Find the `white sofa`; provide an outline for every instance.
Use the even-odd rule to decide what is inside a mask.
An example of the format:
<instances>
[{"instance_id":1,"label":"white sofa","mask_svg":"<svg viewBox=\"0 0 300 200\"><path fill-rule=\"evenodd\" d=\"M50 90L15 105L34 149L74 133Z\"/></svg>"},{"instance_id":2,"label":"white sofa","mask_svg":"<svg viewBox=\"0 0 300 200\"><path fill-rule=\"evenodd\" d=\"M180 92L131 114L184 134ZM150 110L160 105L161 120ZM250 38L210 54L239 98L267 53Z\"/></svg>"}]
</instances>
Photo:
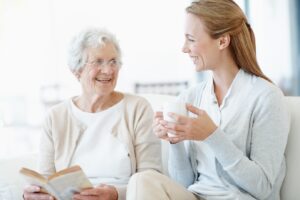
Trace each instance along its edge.
<instances>
[{"instance_id":1,"label":"white sofa","mask_svg":"<svg viewBox=\"0 0 300 200\"><path fill-rule=\"evenodd\" d=\"M291 131L290 132L289 139L286 151L287 167L287 173L281 192L281 200L293 200L300 199L300 190L298 186L300 178L300 133L300 97L286 97L286 101L290 109L292 117ZM10 159L0 160L0 200L17 200L21 199L22 189L25 183L23 182L22 178L18 175L18 171L21 167L26 166L32 168L36 168L36 154L29 154L27 155L20 155L19 157ZM172 96L162 95L145 94L144 96L151 104L154 110L158 110L163 103L171 100L175 97ZM163 159L164 173L168 174L167 173L167 144L164 142L162 142L163 146Z\"/></svg>"}]
</instances>

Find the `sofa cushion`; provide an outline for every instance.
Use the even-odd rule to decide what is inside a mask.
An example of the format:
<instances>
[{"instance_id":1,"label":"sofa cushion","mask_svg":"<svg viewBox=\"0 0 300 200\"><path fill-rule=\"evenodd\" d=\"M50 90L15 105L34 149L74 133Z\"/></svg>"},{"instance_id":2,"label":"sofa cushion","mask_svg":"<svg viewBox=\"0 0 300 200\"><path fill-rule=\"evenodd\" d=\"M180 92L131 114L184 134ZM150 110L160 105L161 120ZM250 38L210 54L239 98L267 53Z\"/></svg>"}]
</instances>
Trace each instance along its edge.
<instances>
[{"instance_id":1,"label":"sofa cushion","mask_svg":"<svg viewBox=\"0 0 300 200\"><path fill-rule=\"evenodd\" d=\"M21 167L27 167L32 169L36 169L36 154L28 154L24 155L21 155L17 157L6 159L1 159L0 162L0 200L19 200L23 199L22 196L22 192L24 187L26 183L23 180L21 176L19 176L19 171Z\"/></svg>"}]
</instances>

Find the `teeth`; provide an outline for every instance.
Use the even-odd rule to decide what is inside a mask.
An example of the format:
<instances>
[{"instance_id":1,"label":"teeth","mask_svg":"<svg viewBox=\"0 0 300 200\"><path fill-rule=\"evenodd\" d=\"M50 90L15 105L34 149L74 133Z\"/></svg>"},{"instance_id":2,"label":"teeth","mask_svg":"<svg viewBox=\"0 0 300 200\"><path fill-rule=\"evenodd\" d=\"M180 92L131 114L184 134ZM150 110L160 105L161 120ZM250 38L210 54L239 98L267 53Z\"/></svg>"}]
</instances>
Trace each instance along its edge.
<instances>
[{"instance_id":1,"label":"teeth","mask_svg":"<svg viewBox=\"0 0 300 200\"><path fill-rule=\"evenodd\" d=\"M97 81L110 81L112 79L100 79L96 78Z\"/></svg>"}]
</instances>

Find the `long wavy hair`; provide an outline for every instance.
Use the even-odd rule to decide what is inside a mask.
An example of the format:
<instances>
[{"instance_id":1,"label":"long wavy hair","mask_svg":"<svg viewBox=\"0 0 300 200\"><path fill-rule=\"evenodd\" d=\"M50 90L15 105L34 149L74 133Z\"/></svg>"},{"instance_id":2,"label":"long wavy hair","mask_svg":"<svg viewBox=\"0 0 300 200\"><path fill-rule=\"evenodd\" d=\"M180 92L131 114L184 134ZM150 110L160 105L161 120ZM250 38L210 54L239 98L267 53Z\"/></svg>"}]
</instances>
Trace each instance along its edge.
<instances>
[{"instance_id":1,"label":"long wavy hair","mask_svg":"<svg viewBox=\"0 0 300 200\"><path fill-rule=\"evenodd\" d=\"M245 15L239 6L232 0L197 0L199 1L194 1L186 8L186 12L193 14L201 18L204 23L207 32L212 38L216 39L225 34L230 34L230 50L234 60L238 66L247 72L262 78L270 82L272 82L268 77L264 75L257 61L256 55L256 51L255 36L253 31Z\"/></svg>"}]
</instances>

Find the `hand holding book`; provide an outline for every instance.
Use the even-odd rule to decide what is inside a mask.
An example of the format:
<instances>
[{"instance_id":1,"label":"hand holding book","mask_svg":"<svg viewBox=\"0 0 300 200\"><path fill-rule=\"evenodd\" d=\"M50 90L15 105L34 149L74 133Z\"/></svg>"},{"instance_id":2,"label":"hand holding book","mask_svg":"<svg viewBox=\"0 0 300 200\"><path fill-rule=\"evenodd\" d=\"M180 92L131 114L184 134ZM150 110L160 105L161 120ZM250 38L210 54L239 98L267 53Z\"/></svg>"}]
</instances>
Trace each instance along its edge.
<instances>
[{"instance_id":1,"label":"hand holding book","mask_svg":"<svg viewBox=\"0 0 300 200\"><path fill-rule=\"evenodd\" d=\"M68 168L58 172L46 178L37 172L26 168L21 168L20 173L25 179L29 184L38 186L42 188L40 191L39 195L48 195L41 192L45 192L52 195L58 200L71 200L73 195L76 193L79 193L84 189L93 187L89 180L79 166L74 166L69 168ZM38 189L37 187L37 191L39 191Z\"/></svg>"},{"instance_id":2,"label":"hand holding book","mask_svg":"<svg viewBox=\"0 0 300 200\"><path fill-rule=\"evenodd\" d=\"M23 195L23 199L26 200L33 200L31 199L40 200L45 199L52 200L56 200L55 197L52 196L45 191L45 190L38 186L33 185L29 185L25 187Z\"/></svg>"},{"instance_id":3,"label":"hand holding book","mask_svg":"<svg viewBox=\"0 0 300 200\"><path fill-rule=\"evenodd\" d=\"M74 195L74 199L84 199L88 196L89 197L91 197L91 199L111 200L117 200L118 198L118 193L115 187L113 186L102 184L94 188L86 189L79 193Z\"/></svg>"}]
</instances>

